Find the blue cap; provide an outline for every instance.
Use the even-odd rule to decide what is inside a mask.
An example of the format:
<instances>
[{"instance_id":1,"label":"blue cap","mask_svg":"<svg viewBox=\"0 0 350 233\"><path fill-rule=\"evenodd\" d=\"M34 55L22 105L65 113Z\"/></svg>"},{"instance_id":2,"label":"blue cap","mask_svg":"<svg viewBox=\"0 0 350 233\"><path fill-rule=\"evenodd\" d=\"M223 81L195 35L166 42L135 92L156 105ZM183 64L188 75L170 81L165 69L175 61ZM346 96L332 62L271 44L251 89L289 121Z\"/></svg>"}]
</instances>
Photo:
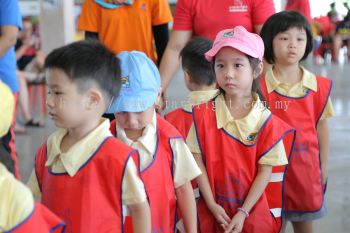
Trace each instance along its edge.
<instances>
[{"instance_id":1,"label":"blue cap","mask_svg":"<svg viewBox=\"0 0 350 233\"><path fill-rule=\"evenodd\" d=\"M119 96L115 99L107 111L107 113L126 112L143 112L153 105L156 101L160 87L160 74L155 64L144 53L136 51L128 52L124 51L116 56L120 59L121 75L121 88Z\"/></svg>"}]
</instances>

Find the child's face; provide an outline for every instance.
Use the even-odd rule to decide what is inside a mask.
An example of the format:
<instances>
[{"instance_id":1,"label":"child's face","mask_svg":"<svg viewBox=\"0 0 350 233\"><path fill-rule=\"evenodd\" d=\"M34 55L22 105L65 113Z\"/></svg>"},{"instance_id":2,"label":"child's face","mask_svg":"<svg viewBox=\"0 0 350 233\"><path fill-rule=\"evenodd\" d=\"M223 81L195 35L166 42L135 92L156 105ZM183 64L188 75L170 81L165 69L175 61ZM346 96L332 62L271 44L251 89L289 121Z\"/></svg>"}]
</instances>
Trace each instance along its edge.
<instances>
[{"instance_id":1,"label":"child's face","mask_svg":"<svg viewBox=\"0 0 350 233\"><path fill-rule=\"evenodd\" d=\"M46 78L48 89L48 94L46 103L48 107L49 113L50 118L54 120L56 126L62 128L73 128L79 126L83 121L86 116L87 109L89 108L89 101L88 96L84 93L80 93L77 86L73 81L69 79L66 73L60 69L54 69L48 69L46 72Z\"/></svg>"},{"instance_id":2,"label":"child's face","mask_svg":"<svg viewBox=\"0 0 350 233\"><path fill-rule=\"evenodd\" d=\"M224 47L219 51L215 57L215 62L214 67L218 85L224 90L226 95L234 96L243 94L244 95L251 93L253 78L253 71L247 56L241 52L233 48L229 47Z\"/></svg>"},{"instance_id":3,"label":"child's face","mask_svg":"<svg viewBox=\"0 0 350 233\"><path fill-rule=\"evenodd\" d=\"M117 121L119 126L125 130L132 131L140 131L142 130L148 125L152 122L152 118L154 113L154 106L152 106L146 110L142 112L119 112L115 113L116 121Z\"/></svg>"},{"instance_id":4,"label":"child's face","mask_svg":"<svg viewBox=\"0 0 350 233\"><path fill-rule=\"evenodd\" d=\"M307 39L306 30L294 27L284 32L279 33L274 37L273 41L274 59L276 64L289 65L299 63L305 53L307 43Z\"/></svg>"}]
</instances>

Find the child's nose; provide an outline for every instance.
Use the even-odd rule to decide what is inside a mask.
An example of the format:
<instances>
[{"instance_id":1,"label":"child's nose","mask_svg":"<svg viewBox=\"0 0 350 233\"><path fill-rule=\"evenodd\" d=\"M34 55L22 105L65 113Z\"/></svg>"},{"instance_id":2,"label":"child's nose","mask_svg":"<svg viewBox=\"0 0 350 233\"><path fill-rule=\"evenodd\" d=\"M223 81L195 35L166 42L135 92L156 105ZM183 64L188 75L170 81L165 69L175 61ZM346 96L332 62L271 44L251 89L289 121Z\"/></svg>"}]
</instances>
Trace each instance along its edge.
<instances>
[{"instance_id":1,"label":"child's nose","mask_svg":"<svg viewBox=\"0 0 350 233\"><path fill-rule=\"evenodd\" d=\"M46 104L49 108L53 108L54 106L54 101L52 95L48 95L46 99Z\"/></svg>"}]
</instances>

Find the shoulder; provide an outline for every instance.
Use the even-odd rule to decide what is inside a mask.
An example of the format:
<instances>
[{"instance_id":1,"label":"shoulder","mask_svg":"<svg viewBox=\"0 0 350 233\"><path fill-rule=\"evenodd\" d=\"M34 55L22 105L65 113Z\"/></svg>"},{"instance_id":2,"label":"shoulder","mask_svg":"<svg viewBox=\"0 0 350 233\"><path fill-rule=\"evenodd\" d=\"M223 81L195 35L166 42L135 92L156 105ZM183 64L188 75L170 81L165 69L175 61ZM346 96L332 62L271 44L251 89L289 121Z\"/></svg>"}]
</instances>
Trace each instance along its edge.
<instances>
[{"instance_id":1,"label":"shoulder","mask_svg":"<svg viewBox=\"0 0 350 233\"><path fill-rule=\"evenodd\" d=\"M157 114L157 127L162 135L165 135L167 137L182 137L178 130L170 123L161 117Z\"/></svg>"}]
</instances>

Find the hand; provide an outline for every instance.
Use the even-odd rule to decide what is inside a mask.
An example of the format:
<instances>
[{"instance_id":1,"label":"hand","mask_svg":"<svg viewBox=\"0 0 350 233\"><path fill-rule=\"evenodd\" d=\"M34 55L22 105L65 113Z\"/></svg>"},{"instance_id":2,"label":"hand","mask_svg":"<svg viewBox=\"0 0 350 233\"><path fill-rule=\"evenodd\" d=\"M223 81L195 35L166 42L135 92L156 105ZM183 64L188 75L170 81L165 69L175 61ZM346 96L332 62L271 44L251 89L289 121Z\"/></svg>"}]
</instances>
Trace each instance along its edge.
<instances>
[{"instance_id":1,"label":"hand","mask_svg":"<svg viewBox=\"0 0 350 233\"><path fill-rule=\"evenodd\" d=\"M230 223L226 229L225 228L225 233L240 233L242 231L244 222L246 217L244 213L240 211L238 211L232 219Z\"/></svg>"},{"instance_id":2,"label":"hand","mask_svg":"<svg viewBox=\"0 0 350 233\"><path fill-rule=\"evenodd\" d=\"M221 206L216 203L213 203L209 208L211 212L215 218L217 222L221 225L224 230L225 230L228 225L229 225L230 219L228 215L227 215L225 211Z\"/></svg>"},{"instance_id":3,"label":"hand","mask_svg":"<svg viewBox=\"0 0 350 233\"><path fill-rule=\"evenodd\" d=\"M163 110L166 108L168 99L167 100L167 96L165 92L161 92L158 98L157 97L156 106L156 112L161 115L162 115Z\"/></svg>"}]
</instances>

